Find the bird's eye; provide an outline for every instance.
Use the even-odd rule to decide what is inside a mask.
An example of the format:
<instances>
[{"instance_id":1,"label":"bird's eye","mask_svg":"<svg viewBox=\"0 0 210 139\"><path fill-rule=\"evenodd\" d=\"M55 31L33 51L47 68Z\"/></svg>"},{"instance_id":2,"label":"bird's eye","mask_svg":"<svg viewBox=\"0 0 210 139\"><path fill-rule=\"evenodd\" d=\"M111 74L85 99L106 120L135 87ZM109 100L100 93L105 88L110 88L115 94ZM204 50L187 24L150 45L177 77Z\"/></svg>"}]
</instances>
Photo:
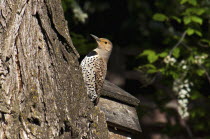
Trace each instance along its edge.
<instances>
[{"instance_id":1,"label":"bird's eye","mask_svg":"<svg viewBox=\"0 0 210 139\"><path fill-rule=\"evenodd\" d=\"M107 42L104 43L107 44Z\"/></svg>"}]
</instances>

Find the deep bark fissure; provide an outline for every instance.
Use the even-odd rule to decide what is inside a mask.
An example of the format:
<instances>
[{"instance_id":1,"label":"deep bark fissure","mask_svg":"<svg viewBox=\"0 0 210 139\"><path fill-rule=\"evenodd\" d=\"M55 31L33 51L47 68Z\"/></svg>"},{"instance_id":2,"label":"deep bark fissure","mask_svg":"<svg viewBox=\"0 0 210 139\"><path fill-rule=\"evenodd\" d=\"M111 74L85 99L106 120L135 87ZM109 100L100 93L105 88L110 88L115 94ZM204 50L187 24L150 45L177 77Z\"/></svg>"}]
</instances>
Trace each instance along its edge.
<instances>
[{"instance_id":1,"label":"deep bark fissure","mask_svg":"<svg viewBox=\"0 0 210 139\"><path fill-rule=\"evenodd\" d=\"M23 87L22 74L20 69L21 67L18 54L19 54L18 48L16 44L17 44L17 41L18 37L16 37L14 47L15 45L15 55L14 53L15 57L16 68L17 74L18 85L19 89L18 87L18 93L20 93Z\"/></svg>"},{"instance_id":2,"label":"deep bark fissure","mask_svg":"<svg viewBox=\"0 0 210 139\"><path fill-rule=\"evenodd\" d=\"M48 3L46 3L46 0L44 0L46 4L47 6L46 5L47 10L47 14L49 18L50 16L49 20L50 19L51 26L53 30L54 30L57 35L58 39L63 45L64 46L65 46L66 51L70 53L71 51L71 49L73 53L75 51L72 50L70 45L66 39L64 38L66 37L64 37L60 34L56 28L54 23L53 20L52 11L51 13L49 7Z\"/></svg>"},{"instance_id":3,"label":"deep bark fissure","mask_svg":"<svg viewBox=\"0 0 210 139\"><path fill-rule=\"evenodd\" d=\"M29 122L36 125L41 126L41 123L39 119L34 117L30 117L32 118L27 118L28 122Z\"/></svg>"},{"instance_id":4,"label":"deep bark fissure","mask_svg":"<svg viewBox=\"0 0 210 139\"><path fill-rule=\"evenodd\" d=\"M51 39L47 38L48 36L43 26L42 27L42 22L39 14L37 13L36 12L35 16L37 20L39 26L44 35L43 36L44 40L45 40L48 51L50 56L52 55L51 50L51 48L49 46L53 44L49 41L47 41ZM50 43L50 44L49 45L49 43Z\"/></svg>"}]
</instances>

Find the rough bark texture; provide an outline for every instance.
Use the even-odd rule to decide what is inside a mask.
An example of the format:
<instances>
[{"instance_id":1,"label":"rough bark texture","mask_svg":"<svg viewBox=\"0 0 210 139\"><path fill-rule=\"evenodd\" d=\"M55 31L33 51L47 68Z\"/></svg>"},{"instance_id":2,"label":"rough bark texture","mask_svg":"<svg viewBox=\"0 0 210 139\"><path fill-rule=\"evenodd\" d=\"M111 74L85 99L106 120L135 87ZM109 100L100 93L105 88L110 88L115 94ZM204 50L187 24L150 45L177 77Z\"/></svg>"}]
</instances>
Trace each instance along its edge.
<instances>
[{"instance_id":1,"label":"rough bark texture","mask_svg":"<svg viewBox=\"0 0 210 139\"><path fill-rule=\"evenodd\" d=\"M96 106L95 108L87 97L78 61L78 55L71 41L68 31L67 24L64 18L60 0L1 0L0 3L0 138L14 139L19 138L29 139L38 138L42 139L49 138L97 138L104 139L108 138L108 132L104 116Z\"/></svg>"}]
</instances>

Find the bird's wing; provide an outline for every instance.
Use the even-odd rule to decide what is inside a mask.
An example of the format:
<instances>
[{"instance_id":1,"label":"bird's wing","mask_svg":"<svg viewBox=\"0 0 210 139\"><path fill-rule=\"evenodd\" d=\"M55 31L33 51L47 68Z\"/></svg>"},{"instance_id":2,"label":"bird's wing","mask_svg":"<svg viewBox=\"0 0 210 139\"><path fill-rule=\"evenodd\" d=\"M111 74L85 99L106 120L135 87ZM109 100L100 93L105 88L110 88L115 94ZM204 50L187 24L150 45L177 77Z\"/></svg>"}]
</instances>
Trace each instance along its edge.
<instances>
[{"instance_id":1,"label":"bird's wing","mask_svg":"<svg viewBox=\"0 0 210 139\"><path fill-rule=\"evenodd\" d=\"M102 58L98 58L97 62L96 63L96 72L95 76L96 84L96 90L97 94L100 94L100 92L103 86L106 74L107 69L107 65L106 64L103 60Z\"/></svg>"}]
</instances>

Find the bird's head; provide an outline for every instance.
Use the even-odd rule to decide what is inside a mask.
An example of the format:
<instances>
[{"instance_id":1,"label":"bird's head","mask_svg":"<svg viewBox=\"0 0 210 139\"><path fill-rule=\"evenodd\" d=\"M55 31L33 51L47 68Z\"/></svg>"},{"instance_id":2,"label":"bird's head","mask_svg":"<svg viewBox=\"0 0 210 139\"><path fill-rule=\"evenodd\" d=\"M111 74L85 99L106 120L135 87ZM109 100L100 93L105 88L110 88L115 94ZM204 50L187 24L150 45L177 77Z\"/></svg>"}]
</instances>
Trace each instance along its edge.
<instances>
[{"instance_id":1,"label":"bird's head","mask_svg":"<svg viewBox=\"0 0 210 139\"><path fill-rule=\"evenodd\" d=\"M98 38L97 36L90 34L96 41L98 45L98 48L104 50L108 51L109 53L112 49L112 45L111 41L107 40L109 39L103 38Z\"/></svg>"}]
</instances>

